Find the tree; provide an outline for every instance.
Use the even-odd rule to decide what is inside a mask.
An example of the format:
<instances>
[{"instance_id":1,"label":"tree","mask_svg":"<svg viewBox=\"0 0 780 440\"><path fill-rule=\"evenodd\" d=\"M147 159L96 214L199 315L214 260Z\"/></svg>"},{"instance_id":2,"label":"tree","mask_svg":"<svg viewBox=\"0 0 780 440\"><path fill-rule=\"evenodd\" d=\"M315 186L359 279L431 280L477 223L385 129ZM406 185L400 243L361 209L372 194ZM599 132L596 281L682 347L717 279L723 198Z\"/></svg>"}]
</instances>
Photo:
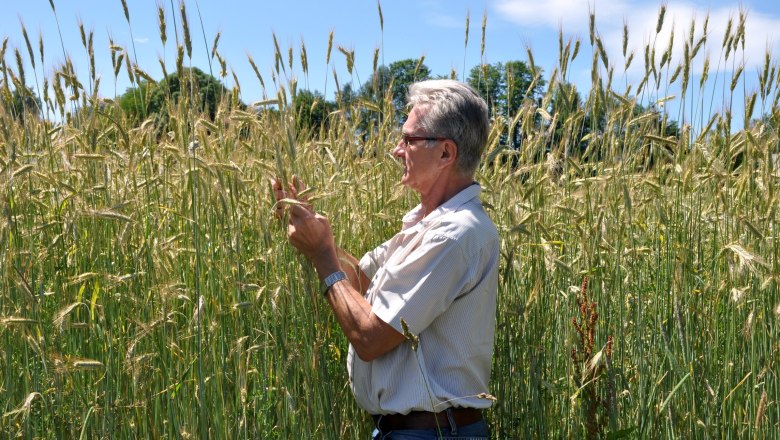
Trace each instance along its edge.
<instances>
[{"instance_id":1,"label":"tree","mask_svg":"<svg viewBox=\"0 0 780 440\"><path fill-rule=\"evenodd\" d=\"M417 60L413 59L408 59L392 62L389 67L381 66L370 76L368 81L361 87L359 95L363 98L376 103L380 106L389 93L395 113L396 122L402 121L406 102L406 98L409 86L416 82L428 79L432 76L430 70L424 63L422 58Z\"/></svg>"},{"instance_id":2,"label":"tree","mask_svg":"<svg viewBox=\"0 0 780 440\"><path fill-rule=\"evenodd\" d=\"M123 111L136 119L140 119L150 113L155 113L159 112L160 108L153 112L149 105L150 93L157 87L157 83L142 80L137 87L130 87L118 99L119 104Z\"/></svg>"},{"instance_id":3,"label":"tree","mask_svg":"<svg viewBox=\"0 0 780 440\"><path fill-rule=\"evenodd\" d=\"M33 91L28 87L24 86L23 88L17 87L11 91L5 84L0 84L0 90L2 93L0 103L1 107L24 125L25 118L31 115L39 118L41 114L42 105L41 101Z\"/></svg>"},{"instance_id":4,"label":"tree","mask_svg":"<svg viewBox=\"0 0 780 440\"><path fill-rule=\"evenodd\" d=\"M489 114L495 118L502 118L506 121L511 121L526 103L530 100L535 102L541 95L546 82L541 77L541 70L536 73L540 76L534 81L535 77L534 73L523 61L510 61L505 64L501 63L479 65L472 68L469 73L467 83L485 99L488 105ZM522 135L521 130L515 129L509 138L509 124L507 124L500 137L500 144L513 149L518 149L522 141Z\"/></svg>"},{"instance_id":5,"label":"tree","mask_svg":"<svg viewBox=\"0 0 780 440\"><path fill-rule=\"evenodd\" d=\"M654 157L649 151L643 137L625 136L628 131L635 132L639 130L650 135L679 138L680 130L676 121L668 119L668 115L653 107L646 107L629 98L619 99L612 94L606 94L600 89L592 90L586 102L582 100L574 84L566 83L557 83L548 112L553 116L555 125L552 129L553 136L549 140L548 148L566 156L583 154L594 139L604 135L610 135L622 151L645 158L645 168L653 165ZM595 150L588 157L589 161L599 161L603 159L601 151ZM589 134L594 134L586 141L581 140ZM629 145L624 143L631 138L633 143ZM669 152L668 147L658 147L664 148Z\"/></svg>"},{"instance_id":6,"label":"tree","mask_svg":"<svg viewBox=\"0 0 780 440\"><path fill-rule=\"evenodd\" d=\"M489 115L494 115L502 100L502 96L504 92L504 76L502 73L503 67L500 62L493 65L485 64L473 67L470 71L467 83L487 102Z\"/></svg>"},{"instance_id":7,"label":"tree","mask_svg":"<svg viewBox=\"0 0 780 440\"><path fill-rule=\"evenodd\" d=\"M550 112L556 126L552 130L553 136L550 140L550 149L561 148L567 157L574 150L583 151L588 145L580 140L591 130L590 117L583 109L581 97L574 84L562 82L556 85L551 104Z\"/></svg>"},{"instance_id":8,"label":"tree","mask_svg":"<svg viewBox=\"0 0 780 440\"><path fill-rule=\"evenodd\" d=\"M521 108L526 100L535 100L541 96L546 82L541 77L541 69L539 72L539 78L534 84L534 74L523 61L509 61L504 66L504 73L506 90L504 100L508 112L507 116L513 115Z\"/></svg>"},{"instance_id":9,"label":"tree","mask_svg":"<svg viewBox=\"0 0 780 440\"><path fill-rule=\"evenodd\" d=\"M299 131L309 130L315 133L319 133L323 129L327 130L328 126L328 117L330 113L336 109L336 104L326 100L322 94L316 91L312 92L304 89L298 91L293 100L293 105L295 109L296 119L296 129Z\"/></svg>"},{"instance_id":10,"label":"tree","mask_svg":"<svg viewBox=\"0 0 780 440\"><path fill-rule=\"evenodd\" d=\"M196 110L207 114L213 120L224 95L228 93L227 88L215 77L194 67L184 69L180 72L171 74L159 82L141 81L138 86L129 88L120 98L120 105L125 112L139 119L154 114L162 116L168 114L173 106L177 104L182 96L188 97Z\"/></svg>"},{"instance_id":11,"label":"tree","mask_svg":"<svg viewBox=\"0 0 780 440\"><path fill-rule=\"evenodd\" d=\"M422 58L417 60L413 59L406 59L393 62L388 66L381 65L372 73L367 81L356 92L351 83L347 83L338 93L339 106L346 111L345 115L352 120L357 130L356 134L365 140L373 133L377 132L381 125L389 123L399 124L404 120L407 93L409 86L415 82L425 80L431 77L430 69L424 64Z\"/></svg>"},{"instance_id":12,"label":"tree","mask_svg":"<svg viewBox=\"0 0 780 440\"><path fill-rule=\"evenodd\" d=\"M510 61L505 64L500 62L493 64L486 64L475 66L470 70L467 83L486 100L490 114L511 117L517 113L527 99L535 99L541 96L545 83L541 76L534 84L534 74L523 61Z\"/></svg>"},{"instance_id":13,"label":"tree","mask_svg":"<svg viewBox=\"0 0 780 440\"><path fill-rule=\"evenodd\" d=\"M395 107L397 116L402 114L407 102L407 95L409 87L416 82L429 79L431 74L430 70L422 61L422 59L417 60L411 59L404 59L390 64L389 68L390 76L392 80L392 98L394 107Z\"/></svg>"},{"instance_id":14,"label":"tree","mask_svg":"<svg viewBox=\"0 0 780 440\"><path fill-rule=\"evenodd\" d=\"M337 96L337 102L340 106L344 107L348 107L353 104L358 102L359 98L358 91L354 89L354 88L351 82L348 82L338 91Z\"/></svg>"}]
</instances>

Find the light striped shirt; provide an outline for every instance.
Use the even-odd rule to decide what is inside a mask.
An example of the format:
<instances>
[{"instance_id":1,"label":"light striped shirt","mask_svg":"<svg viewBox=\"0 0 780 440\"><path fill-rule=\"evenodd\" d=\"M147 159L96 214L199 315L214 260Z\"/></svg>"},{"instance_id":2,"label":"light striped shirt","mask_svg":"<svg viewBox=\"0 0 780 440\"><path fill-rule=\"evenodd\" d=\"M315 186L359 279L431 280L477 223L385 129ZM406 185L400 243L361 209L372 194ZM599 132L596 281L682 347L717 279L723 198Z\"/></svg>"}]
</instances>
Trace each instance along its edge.
<instances>
[{"instance_id":1,"label":"light striped shirt","mask_svg":"<svg viewBox=\"0 0 780 440\"><path fill-rule=\"evenodd\" d=\"M360 268L372 280L366 295L375 315L402 333L401 318L408 324L409 331L420 338L416 353L408 340L382 356L370 362L361 361L351 345L348 357L348 368L353 392L359 405L371 414L407 413L414 410L439 412L449 407L487 408L492 402L477 395L488 392L493 350L498 272L499 240L495 226L479 202L480 185L472 184L423 218L421 205L404 216L402 230L391 239L365 255L360 261Z\"/></svg>"}]
</instances>

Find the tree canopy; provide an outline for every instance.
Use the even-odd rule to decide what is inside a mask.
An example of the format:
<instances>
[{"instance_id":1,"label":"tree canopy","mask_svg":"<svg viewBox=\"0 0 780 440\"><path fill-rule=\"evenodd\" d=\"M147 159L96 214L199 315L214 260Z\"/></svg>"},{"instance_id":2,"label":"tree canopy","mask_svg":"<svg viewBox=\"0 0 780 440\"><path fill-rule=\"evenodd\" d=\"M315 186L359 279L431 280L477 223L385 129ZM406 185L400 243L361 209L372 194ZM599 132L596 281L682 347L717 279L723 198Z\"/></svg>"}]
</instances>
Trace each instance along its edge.
<instances>
[{"instance_id":1,"label":"tree canopy","mask_svg":"<svg viewBox=\"0 0 780 440\"><path fill-rule=\"evenodd\" d=\"M338 92L337 98L340 107L345 110L347 117L356 122L357 134L365 139L369 133L376 131L381 124L389 122L401 123L405 116L406 97L410 84L431 78L431 71L424 63L424 58L414 59L409 58L393 62L388 66L379 66L360 87L356 90L351 83L345 84Z\"/></svg>"},{"instance_id":2,"label":"tree canopy","mask_svg":"<svg viewBox=\"0 0 780 440\"><path fill-rule=\"evenodd\" d=\"M475 66L470 71L466 82L484 98L488 106L489 114L494 117L498 116L510 119L516 115L528 100L536 101L541 95L546 82L541 77L541 70L535 73L524 62L515 60L504 63L486 64ZM514 149L519 148L522 141L522 134L520 130L514 130L511 135L511 139L508 128L501 135L501 144Z\"/></svg>"},{"instance_id":3,"label":"tree canopy","mask_svg":"<svg viewBox=\"0 0 780 440\"><path fill-rule=\"evenodd\" d=\"M42 106L41 101L33 91L26 86L22 88L19 86L13 89L6 88L4 84L0 83L0 91L2 91L2 95L0 98L0 106L2 106L3 110L9 113L23 123L26 116L31 115L40 116Z\"/></svg>"},{"instance_id":4,"label":"tree canopy","mask_svg":"<svg viewBox=\"0 0 780 440\"><path fill-rule=\"evenodd\" d=\"M543 121L536 108L541 106L546 84L540 69L532 69L523 61L514 60L474 66L469 72L466 82L486 100L490 114L503 128L498 140L499 145L512 149L521 149L524 130L508 122L526 110L534 126L549 127L545 131L549 137L548 151L564 148L569 154L586 151L589 141L582 141L589 133L600 134L610 130L603 114L604 105L613 106L616 99L608 94L591 95L584 101L574 86L564 82L557 84L542 112L548 112L552 119ZM338 110L353 122L356 136L366 139L383 125L402 123L406 113L408 87L413 83L434 77L423 59L408 58L379 66L359 88L348 82L338 90L334 101L328 100L321 92L302 89L297 91L293 99L297 131L309 136L321 136L328 130L330 114ZM127 90L119 99L120 106L130 116L140 120L153 115L166 120L171 106L180 105L182 95L192 100L184 103L213 119L227 90L218 79L196 68L190 68L170 75L157 82L145 80ZM660 111L656 122L666 136L679 136L679 129L675 121L668 120ZM637 115L655 111L635 104L632 111ZM592 99L609 100L603 105L595 105ZM35 96L28 92L24 97Z\"/></svg>"},{"instance_id":5,"label":"tree canopy","mask_svg":"<svg viewBox=\"0 0 780 440\"><path fill-rule=\"evenodd\" d=\"M318 133L323 129L327 129L328 125L328 116L332 111L336 110L337 106L334 102L327 101L321 93L316 91L312 92L305 89L297 92L294 98L293 103L295 109L297 130L310 130L314 133Z\"/></svg>"},{"instance_id":6,"label":"tree canopy","mask_svg":"<svg viewBox=\"0 0 780 440\"><path fill-rule=\"evenodd\" d=\"M215 77L194 67L184 69L179 73L170 74L165 78L158 82L141 81L138 86L129 88L119 99L120 105L127 113L137 118L142 118L148 115L166 113L170 105L177 105L182 94L182 88L188 89L184 96L196 96L196 101L191 103L199 112L207 113L212 120L223 97L228 92L227 88Z\"/></svg>"},{"instance_id":7,"label":"tree canopy","mask_svg":"<svg viewBox=\"0 0 780 440\"><path fill-rule=\"evenodd\" d=\"M515 60L504 63L486 64L474 66L470 71L466 82L486 100L491 115L512 116L521 108L526 99L536 99L541 95L546 82L540 78L534 81L534 73L524 62Z\"/></svg>"},{"instance_id":8,"label":"tree canopy","mask_svg":"<svg viewBox=\"0 0 780 440\"><path fill-rule=\"evenodd\" d=\"M364 83L359 92L360 97L379 104L387 98L384 93L389 92L391 101L395 111L395 115L398 120L402 119L406 102L406 97L410 84L431 78L431 71L423 62L423 58L415 60L410 58L393 62L388 66L379 66L366 83Z\"/></svg>"}]
</instances>

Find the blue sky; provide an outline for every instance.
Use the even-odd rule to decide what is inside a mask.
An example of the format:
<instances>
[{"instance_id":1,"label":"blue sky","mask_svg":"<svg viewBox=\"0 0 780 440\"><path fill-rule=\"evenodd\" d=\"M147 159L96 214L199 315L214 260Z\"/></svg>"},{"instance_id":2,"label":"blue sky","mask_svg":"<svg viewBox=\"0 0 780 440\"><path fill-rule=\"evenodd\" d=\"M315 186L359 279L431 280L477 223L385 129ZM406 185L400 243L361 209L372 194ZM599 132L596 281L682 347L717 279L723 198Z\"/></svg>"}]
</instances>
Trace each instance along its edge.
<instances>
[{"instance_id":1,"label":"blue sky","mask_svg":"<svg viewBox=\"0 0 780 440\"><path fill-rule=\"evenodd\" d=\"M595 10L597 28L613 61L622 60L622 29L625 22L630 28L629 50L637 52L633 67L625 74L629 82L636 82L642 65L642 48L654 34L660 2L633 0L419 0L386 0L381 3L385 30L381 31L377 3L373 0L239 1L190 0L186 2L193 42L193 65L208 71L208 57L215 34L220 33L218 51L238 77L245 103L262 99L262 90L247 60L247 53L256 61L272 96L271 73L274 58L272 32L276 35L286 59L287 48L294 47L294 71L300 86L327 92L330 98L334 89L333 70L341 83L365 81L371 73L374 50L380 48L380 63L423 56L434 74L448 74L454 69L461 78L464 72L483 61L490 63L517 59L527 61L526 46L533 51L535 62L549 73L557 62L558 30L563 29L564 38L582 38L582 54L573 66L569 79L587 90L590 76L590 51L588 39L588 10ZM128 0L132 38L119 0L54 0L63 43L82 79L87 77L87 56L80 39L78 23L83 22L86 30L93 30L98 72L102 75L101 94L110 98L114 93L108 38L132 52L133 42L139 66L157 79L161 76L158 58L164 58L171 72L175 58L174 17L179 25L179 0ZM36 63L38 75L49 75L64 59L54 16L47 0L6 1L4 14L0 19L0 34L9 39L6 60L14 67L13 48L19 48L26 62L28 84L33 78L19 23L24 23L37 56L39 34L45 43L45 66ZM659 58L673 28L675 33L675 53L679 55L692 19L697 20L695 35L699 37L705 16L709 15L708 49L713 57L710 75L715 68L727 20L738 16L740 5L727 0L668 0L665 24L659 39ZM768 49L776 59L780 51L780 2L773 0L742 0L741 7L748 13L744 71L753 79ZM164 6L168 25L168 43L164 48L159 38L157 4ZM355 53L355 70L349 76L343 54L336 49L340 46ZM302 40L306 46L309 68L308 78L301 73L299 56ZM334 31L334 46L329 66L324 63L329 32ZM484 14L487 18L485 54L480 55L481 25ZM116 86L120 94L128 85L127 75L122 73ZM466 15L471 16L468 46L464 48ZM232 84L230 72L225 82Z\"/></svg>"}]
</instances>

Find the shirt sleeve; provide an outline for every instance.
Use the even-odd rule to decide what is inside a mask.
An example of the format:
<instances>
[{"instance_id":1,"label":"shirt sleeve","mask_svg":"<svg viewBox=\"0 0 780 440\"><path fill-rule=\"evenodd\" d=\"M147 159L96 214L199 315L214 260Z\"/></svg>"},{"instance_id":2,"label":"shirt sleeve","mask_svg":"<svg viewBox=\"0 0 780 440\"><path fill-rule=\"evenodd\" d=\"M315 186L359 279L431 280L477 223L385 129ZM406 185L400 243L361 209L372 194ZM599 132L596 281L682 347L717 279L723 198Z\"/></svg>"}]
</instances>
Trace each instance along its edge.
<instances>
[{"instance_id":1,"label":"shirt sleeve","mask_svg":"<svg viewBox=\"0 0 780 440\"><path fill-rule=\"evenodd\" d=\"M472 270L463 251L455 239L441 235L428 233L422 243L401 262L386 264L383 268L382 281L371 288L376 290L376 299L373 303L372 310L379 318L394 327L398 331L402 333L401 318L407 323L411 332L417 334L429 326L432 321L447 309L452 302L467 289L472 276Z\"/></svg>"},{"instance_id":2,"label":"shirt sleeve","mask_svg":"<svg viewBox=\"0 0 780 440\"><path fill-rule=\"evenodd\" d=\"M379 268L385 264L388 249L391 239L385 242L376 248L366 253L358 262L358 266L369 279L373 279Z\"/></svg>"}]
</instances>

